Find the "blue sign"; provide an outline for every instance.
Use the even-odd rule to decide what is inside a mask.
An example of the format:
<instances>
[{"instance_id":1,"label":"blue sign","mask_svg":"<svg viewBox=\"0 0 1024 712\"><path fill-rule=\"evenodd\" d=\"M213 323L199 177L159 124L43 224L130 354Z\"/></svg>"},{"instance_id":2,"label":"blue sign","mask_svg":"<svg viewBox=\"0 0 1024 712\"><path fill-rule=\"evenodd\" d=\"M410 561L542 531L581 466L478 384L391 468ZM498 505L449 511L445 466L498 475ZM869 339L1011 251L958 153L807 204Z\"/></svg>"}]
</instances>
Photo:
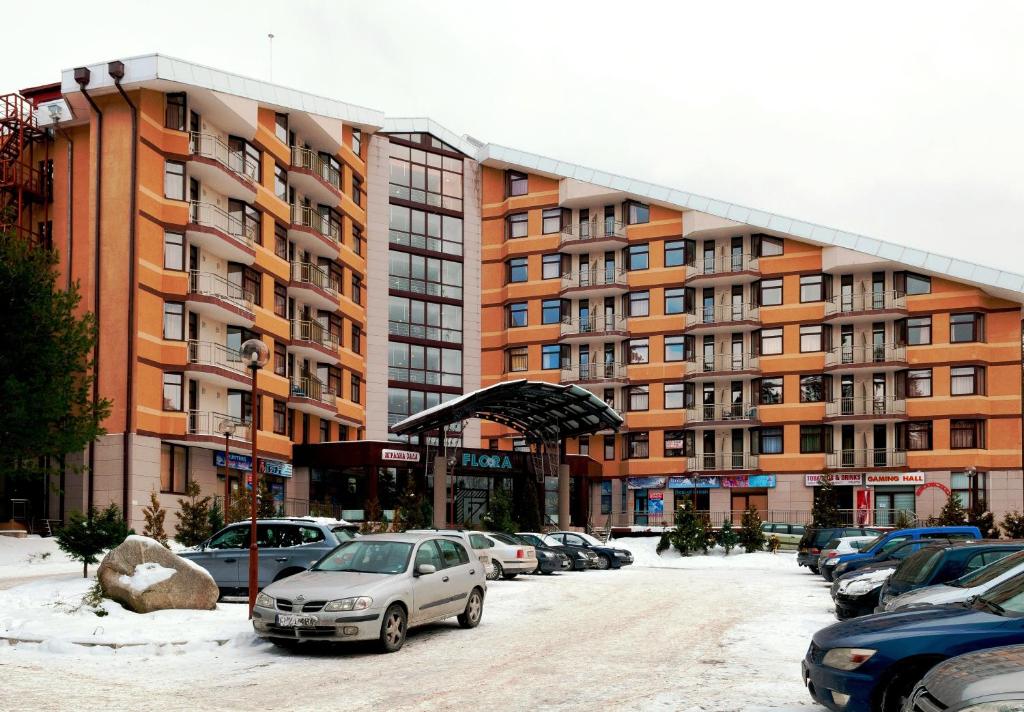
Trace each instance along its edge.
<instances>
[{"instance_id":1,"label":"blue sign","mask_svg":"<svg viewBox=\"0 0 1024 712\"><path fill-rule=\"evenodd\" d=\"M264 474L281 477L291 478L293 469L292 464L280 461L267 459L262 459L260 462L260 471Z\"/></svg>"},{"instance_id":2,"label":"blue sign","mask_svg":"<svg viewBox=\"0 0 1024 712\"><path fill-rule=\"evenodd\" d=\"M230 468L242 471L252 471L252 459L250 455L246 455L241 453L230 452ZM224 467L225 462L224 451L214 451L214 463L215 467Z\"/></svg>"},{"instance_id":3,"label":"blue sign","mask_svg":"<svg viewBox=\"0 0 1024 712\"><path fill-rule=\"evenodd\" d=\"M719 488L721 486L718 477L710 477L696 476L692 477L682 476L677 476L668 478L668 488L675 489Z\"/></svg>"},{"instance_id":4,"label":"blue sign","mask_svg":"<svg viewBox=\"0 0 1024 712\"><path fill-rule=\"evenodd\" d=\"M627 488L631 490L639 489L658 488L663 488L665 485L666 477L650 476L648 477L631 477L627 478Z\"/></svg>"},{"instance_id":5,"label":"blue sign","mask_svg":"<svg viewBox=\"0 0 1024 712\"><path fill-rule=\"evenodd\" d=\"M722 486L729 488L774 488L776 485L776 475L736 475L738 476L722 477Z\"/></svg>"},{"instance_id":6,"label":"blue sign","mask_svg":"<svg viewBox=\"0 0 1024 712\"><path fill-rule=\"evenodd\" d=\"M461 466L478 469L491 469L512 470L512 463L509 455L492 455L463 452L461 460Z\"/></svg>"}]
</instances>

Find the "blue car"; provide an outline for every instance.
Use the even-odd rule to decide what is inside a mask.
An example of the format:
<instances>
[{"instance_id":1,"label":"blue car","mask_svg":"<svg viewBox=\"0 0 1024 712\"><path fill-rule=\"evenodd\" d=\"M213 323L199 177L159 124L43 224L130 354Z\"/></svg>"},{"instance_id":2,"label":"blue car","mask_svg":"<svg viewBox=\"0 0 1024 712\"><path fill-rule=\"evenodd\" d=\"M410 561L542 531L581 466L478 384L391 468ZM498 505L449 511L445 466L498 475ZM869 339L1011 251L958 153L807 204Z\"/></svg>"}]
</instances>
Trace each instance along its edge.
<instances>
[{"instance_id":1,"label":"blue car","mask_svg":"<svg viewBox=\"0 0 1024 712\"><path fill-rule=\"evenodd\" d=\"M931 668L944 660L976 650L1024 643L1024 576L1019 576L993 588L968 605L939 606L873 615L837 624L818 631L814 636L802 665L804 681L813 699L834 712L900 712L916 685Z\"/></svg>"},{"instance_id":2,"label":"blue car","mask_svg":"<svg viewBox=\"0 0 1024 712\"><path fill-rule=\"evenodd\" d=\"M982 539L981 531L975 526L936 526L904 529L892 531L881 535L858 551L840 556L832 574L836 578L870 564L886 560L890 552L905 543L911 541L935 539L950 540Z\"/></svg>"}]
</instances>

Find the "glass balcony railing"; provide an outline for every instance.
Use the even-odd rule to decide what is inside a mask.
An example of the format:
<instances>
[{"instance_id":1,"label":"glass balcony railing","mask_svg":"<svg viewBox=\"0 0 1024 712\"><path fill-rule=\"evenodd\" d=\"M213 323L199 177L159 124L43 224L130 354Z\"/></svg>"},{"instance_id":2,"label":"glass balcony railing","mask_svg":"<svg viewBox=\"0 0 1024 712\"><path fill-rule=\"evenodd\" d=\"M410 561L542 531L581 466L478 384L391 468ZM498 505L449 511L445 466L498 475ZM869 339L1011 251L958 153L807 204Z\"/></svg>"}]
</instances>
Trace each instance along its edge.
<instances>
[{"instance_id":1,"label":"glass balcony railing","mask_svg":"<svg viewBox=\"0 0 1024 712\"><path fill-rule=\"evenodd\" d=\"M903 344L874 344L857 346L849 345L840 346L826 353L826 367L833 367L863 365L886 363L906 363L906 348Z\"/></svg>"},{"instance_id":2,"label":"glass balcony railing","mask_svg":"<svg viewBox=\"0 0 1024 712\"><path fill-rule=\"evenodd\" d=\"M846 449L826 454L826 466L833 469L854 468L905 467L907 462L906 451L883 448L868 448L864 449Z\"/></svg>"},{"instance_id":3,"label":"glass balcony railing","mask_svg":"<svg viewBox=\"0 0 1024 712\"><path fill-rule=\"evenodd\" d=\"M882 291L842 294L836 296L825 302L825 313L826 317L847 314L891 310L906 310L906 295L902 292L887 290Z\"/></svg>"},{"instance_id":4,"label":"glass balcony railing","mask_svg":"<svg viewBox=\"0 0 1024 712\"><path fill-rule=\"evenodd\" d=\"M875 416L906 415L906 400L884 395L880 397L864 396L839 398L826 403L826 417L863 416Z\"/></svg>"},{"instance_id":5,"label":"glass balcony railing","mask_svg":"<svg viewBox=\"0 0 1024 712\"><path fill-rule=\"evenodd\" d=\"M688 471L727 471L757 469L760 456L741 452L735 453L704 453L688 458Z\"/></svg>"},{"instance_id":6,"label":"glass balcony railing","mask_svg":"<svg viewBox=\"0 0 1024 712\"><path fill-rule=\"evenodd\" d=\"M750 403L728 403L724 404L703 404L687 410L687 422L692 423L719 421L756 420L758 412L757 406Z\"/></svg>"}]
</instances>

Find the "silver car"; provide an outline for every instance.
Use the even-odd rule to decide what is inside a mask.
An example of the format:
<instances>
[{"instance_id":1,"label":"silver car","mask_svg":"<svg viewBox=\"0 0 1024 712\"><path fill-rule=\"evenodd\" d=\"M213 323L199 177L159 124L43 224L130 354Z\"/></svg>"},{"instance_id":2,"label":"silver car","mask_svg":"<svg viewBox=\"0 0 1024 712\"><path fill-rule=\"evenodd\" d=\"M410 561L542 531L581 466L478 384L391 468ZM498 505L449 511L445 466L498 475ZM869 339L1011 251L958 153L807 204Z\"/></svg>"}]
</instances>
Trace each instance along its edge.
<instances>
[{"instance_id":1,"label":"silver car","mask_svg":"<svg viewBox=\"0 0 1024 712\"><path fill-rule=\"evenodd\" d=\"M396 652L404 643L408 628L456 617L462 628L473 628L480 623L487 588L484 566L460 541L434 534L406 534L368 535L343 544L322 559L310 570L269 585L257 597L253 618L254 633L282 647L292 647L304 641L377 641L383 652Z\"/></svg>"},{"instance_id":2,"label":"silver car","mask_svg":"<svg viewBox=\"0 0 1024 712\"><path fill-rule=\"evenodd\" d=\"M885 612L911 607L933 605L945 605L968 602L1007 580L1019 576L1024 576L1024 551L1018 551L954 580L913 590L890 599L885 604Z\"/></svg>"},{"instance_id":3,"label":"silver car","mask_svg":"<svg viewBox=\"0 0 1024 712\"><path fill-rule=\"evenodd\" d=\"M1019 712L1024 709L1024 644L983 650L965 654L946 661L931 669L919 684L904 707L904 712L929 712L942 710L952 712Z\"/></svg>"}]
</instances>

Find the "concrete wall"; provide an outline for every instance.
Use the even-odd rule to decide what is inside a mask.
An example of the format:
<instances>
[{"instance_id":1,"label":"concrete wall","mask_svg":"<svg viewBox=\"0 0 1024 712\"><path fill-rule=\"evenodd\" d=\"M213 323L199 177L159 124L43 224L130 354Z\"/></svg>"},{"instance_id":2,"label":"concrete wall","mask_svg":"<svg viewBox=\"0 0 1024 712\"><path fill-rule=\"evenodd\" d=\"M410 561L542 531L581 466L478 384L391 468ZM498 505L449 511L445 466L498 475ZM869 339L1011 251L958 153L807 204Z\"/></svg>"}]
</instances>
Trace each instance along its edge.
<instances>
[{"instance_id":1,"label":"concrete wall","mask_svg":"<svg viewBox=\"0 0 1024 712\"><path fill-rule=\"evenodd\" d=\"M373 136L369 139L367 166L367 255L366 403L366 439L387 440L387 431L388 347L388 305L389 253L388 147L389 143L386 137Z\"/></svg>"},{"instance_id":2,"label":"concrete wall","mask_svg":"<svg viewBox=\"0 0 1024 712\"><path fill-rule=\"evenodd\" d=\"M463 392L470 392L481 388L481 205L480 164L467 159L463 161L464 179L464 210L463 315ZM467 447L481 447L479 419L470 421L464 433L463 443Z\"/></svg>"}]
</instances>

